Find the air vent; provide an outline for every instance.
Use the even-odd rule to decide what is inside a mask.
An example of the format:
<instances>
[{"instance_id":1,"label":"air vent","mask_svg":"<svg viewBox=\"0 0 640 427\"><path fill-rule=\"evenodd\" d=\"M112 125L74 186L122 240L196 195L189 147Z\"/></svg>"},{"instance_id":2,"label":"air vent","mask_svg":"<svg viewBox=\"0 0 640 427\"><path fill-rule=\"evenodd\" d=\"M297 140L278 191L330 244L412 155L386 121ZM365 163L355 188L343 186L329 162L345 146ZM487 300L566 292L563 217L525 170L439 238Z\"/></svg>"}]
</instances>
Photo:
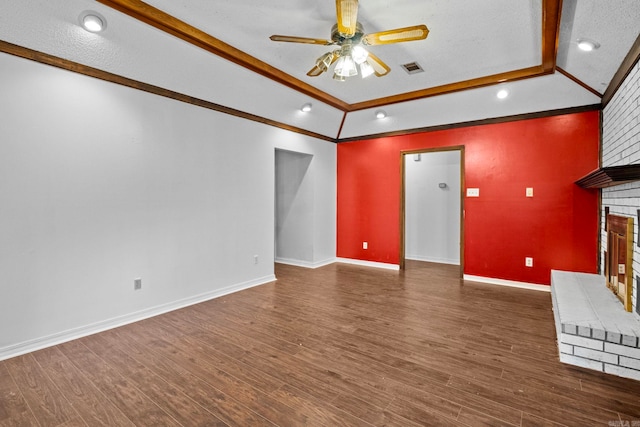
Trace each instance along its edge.
<instances>
[{"instance_id":1,"label":"air vent","mask_svg":"<svg viewBox=\"0 0 640 427\"><path fill-rule=\"evenodd\" d=\"M410 62L412 63L403 64L402 66L408 74L414 74L424 72L423 68L416 62Z\"/></svg>"}]
</instances>

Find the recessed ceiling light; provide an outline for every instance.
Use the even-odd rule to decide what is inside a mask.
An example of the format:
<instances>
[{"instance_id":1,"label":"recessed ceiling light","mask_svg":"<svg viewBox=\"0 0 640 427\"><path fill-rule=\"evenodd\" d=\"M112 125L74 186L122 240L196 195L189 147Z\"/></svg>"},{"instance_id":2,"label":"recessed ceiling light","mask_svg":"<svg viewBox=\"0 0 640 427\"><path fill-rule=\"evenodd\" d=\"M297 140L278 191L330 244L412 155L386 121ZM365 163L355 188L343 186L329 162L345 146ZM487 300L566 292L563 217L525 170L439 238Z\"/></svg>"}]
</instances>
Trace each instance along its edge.
<instances>
[{"instance_id":1,"label":"recessed ceiling light","mask_svg":"<svg viewBox=\"0 0 640 427\"><path fill-rule=\"evenodd\" d=\"M305 112L310 112L312 108L312 104L310 103L306 103L301 107L301 111L307 113Z\"/></svg>"},{"instance_id":2,"label":"recessed ceiling light","mask_svg":"<svg viewBox=\"0 0 640 427\"><path fill-rule=\"evenodd\" d=\"M594 41L589 39L582 38L577 40L578 46L579 49L586 52L592 51L599 48L600 44Z\"/></svg>"},{"instance_id":3,"label":"recessed ceiling light","mask_svg":"<svg viewBox=\"0 0 640 427\"><path fill-rule=\"evenodd\" d=\"M504 89L502 89L498 91L496 95L498 99L503 99L507 98L509 94L508 90Z\"/></svg>"},{"instance_id":4,"label":"recessed ceiling light","mask_svg":"<svg viewBox=\"0 0 640 427\"><path fill-rule=\"evenodd\" d=\"M377 111L376 111L375 115L377 119L383 119L383 118L387 117L387 113L383 110L379 110Z\"/></svg>"},{"instance_id":5,"label":"recessed ceiling light","mask_svg":"<svg viewBox=\"0 0 640 427\"><path fill-rule=\"evenodd\" d=\"M96 12L92 11L85 11L80 15L79 20L81 26L87 31L96 33L103 31L106 27L107 22L105 18L101 15Z\"/></svg>"}]
</instances>

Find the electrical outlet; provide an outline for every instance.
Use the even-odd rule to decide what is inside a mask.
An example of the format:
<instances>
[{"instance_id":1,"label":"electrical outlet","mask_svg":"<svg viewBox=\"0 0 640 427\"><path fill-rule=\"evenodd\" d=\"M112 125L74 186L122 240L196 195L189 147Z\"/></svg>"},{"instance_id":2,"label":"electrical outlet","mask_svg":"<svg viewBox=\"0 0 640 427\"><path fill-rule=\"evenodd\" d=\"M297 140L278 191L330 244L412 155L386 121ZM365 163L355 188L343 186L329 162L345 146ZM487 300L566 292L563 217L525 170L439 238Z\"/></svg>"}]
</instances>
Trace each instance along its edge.
<instances>
[{"instance_id":1,"label":"electrical outlet","mask_svg":"<svg viewBox=\"0 0 640 427\"><path fill-rule=\"evenodd\" d=\"M142 287L142 280L141 278L137 278L135 279L134 280L134 290L140 290Z\"/></svg>"},{"instance_id":2,"label":"electrical outlet","mask_svg":"<svg viewBox=\"0 0 640 427\"><path fill-rule=\"evenodd\" d=\"M467 197L479 197L479 188L467 188L466 193Z\"/></svg>"},{"instance_id":3,"label":"electrical outlet","mask_svg":"<svg viewBox=\"0 0 640 427\"><path fill-rule=\"evenodd\" d=\"M531 187L527 187L526 190L526 197L533 197L533 188Z\"/></svg>"},{"instance_id":4,"label":"electrical outlet","mask_svg":"<svg viewBox=\"0 0 640 427\"><path fill-rule=\"evenodd\" d=\"M364 243L363 241L362 248L366 250L367 248L368 250L368 242L365 241Z\"/></svg>"},{"instance_id":5,"label":"electrical outlet","mask_svg":"<svg viewBox=\"0 0 640 427\"><path fill-rule=\"evenodd\" d=\"M258 255L254 255L254 264L258 264L259 262L259 260Z\"/></svg>"},{"instance_id":6,"label":"electrical outlet","mask_svg":"<svg viewBox=\"0 0 640 427\"><path fill-rule=\"evenodd\" d=\"M525 266L528 267L533 267L533 258L531 257L525 257Z\"/></svg>"}]
</instances>

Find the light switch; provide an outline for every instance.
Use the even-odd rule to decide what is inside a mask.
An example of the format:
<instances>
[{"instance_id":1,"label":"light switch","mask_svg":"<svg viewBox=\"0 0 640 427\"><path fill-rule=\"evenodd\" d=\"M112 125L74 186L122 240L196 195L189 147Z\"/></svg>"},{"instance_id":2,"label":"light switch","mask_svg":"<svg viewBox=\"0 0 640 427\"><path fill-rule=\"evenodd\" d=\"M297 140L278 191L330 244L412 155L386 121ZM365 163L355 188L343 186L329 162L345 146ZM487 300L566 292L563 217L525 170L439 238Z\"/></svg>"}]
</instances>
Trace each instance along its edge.
<instances>
[{"instance_id":1,"label":"light switch","mask_svg":"<svg viewBox=\"0 0 640 427\"><path fill-rule=\"evenodd\" d=\"M533 188L531 187L527 187L526 190L526 197L533 197Z\"/></svg>"},{"instance_id":2,"label":"light switch","mask_svg":"<svg viewBox=\"0 0 640 427\"><path fill-rule=\"evenodd\" d=\"M467 197L479 197L479 188L467 188Z\"/></svg>"}]
</instances>

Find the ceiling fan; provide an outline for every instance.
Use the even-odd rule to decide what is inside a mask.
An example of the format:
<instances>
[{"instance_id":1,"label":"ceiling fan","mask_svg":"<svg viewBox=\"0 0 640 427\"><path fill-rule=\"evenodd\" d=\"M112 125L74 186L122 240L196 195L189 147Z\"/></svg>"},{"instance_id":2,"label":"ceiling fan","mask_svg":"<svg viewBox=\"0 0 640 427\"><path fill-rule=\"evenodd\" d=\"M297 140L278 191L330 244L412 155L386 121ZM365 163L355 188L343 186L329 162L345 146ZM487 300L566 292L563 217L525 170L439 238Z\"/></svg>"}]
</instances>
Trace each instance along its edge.
<instances>
[{"instance_id":1,"label":"ceiling fan","mask_svg":"<svg viewBox=\"0 0 640 427\"><path fill-rule=\"evenodd\" d=\"M380 77L390 73L390 67L373 54L367 51L363 46L373 46L425 39L429 32L425 24L380 32L365 34L362 25L357 21L358 5L358 0L336 0L336 7L337 23L332 27L330 40L291 36L273 35L269 38L273 41L312 44L331 46L338 46L338 48L319 57L314 66L306 75L316 77L325 72L335 63L333 78L339 81L345 81L347 77L358 75L358 68L363 79L373 74Z\"/></svg>"}]
</instances>

